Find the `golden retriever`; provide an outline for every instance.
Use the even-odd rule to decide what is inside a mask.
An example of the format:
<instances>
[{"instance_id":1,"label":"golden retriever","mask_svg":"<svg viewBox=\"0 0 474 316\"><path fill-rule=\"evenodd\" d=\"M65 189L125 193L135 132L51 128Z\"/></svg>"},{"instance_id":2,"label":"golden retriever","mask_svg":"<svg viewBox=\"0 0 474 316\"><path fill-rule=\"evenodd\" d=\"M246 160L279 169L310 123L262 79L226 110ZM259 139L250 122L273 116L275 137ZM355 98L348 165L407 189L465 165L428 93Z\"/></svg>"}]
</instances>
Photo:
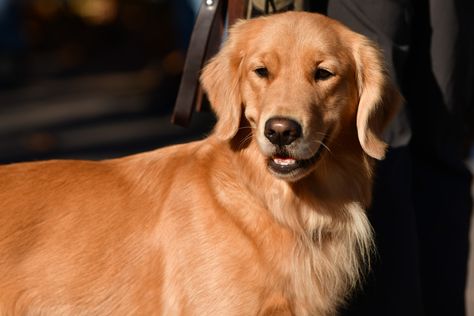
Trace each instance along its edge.
<instances>
[{"instance_id":1,"label":"golden retriever","mask_svg":"<svg viewBox=\"0 0 474 316\"><path fill-rule=\"evenodd\" d=\"M379 50L366 38L351 31L339 23L318 14L290 12L236 23L221 50L202 71L202 83L218 119L213 133L204 140L122 158L96 162L76 161L52 161L6 165L0 168L0 315L333 315L359 280L372 247L371 229L364 210L370 202L374 160L383 158L386 146L380 135L400 105L401 97L387 78Z\"/></svg>"}]
</instances>

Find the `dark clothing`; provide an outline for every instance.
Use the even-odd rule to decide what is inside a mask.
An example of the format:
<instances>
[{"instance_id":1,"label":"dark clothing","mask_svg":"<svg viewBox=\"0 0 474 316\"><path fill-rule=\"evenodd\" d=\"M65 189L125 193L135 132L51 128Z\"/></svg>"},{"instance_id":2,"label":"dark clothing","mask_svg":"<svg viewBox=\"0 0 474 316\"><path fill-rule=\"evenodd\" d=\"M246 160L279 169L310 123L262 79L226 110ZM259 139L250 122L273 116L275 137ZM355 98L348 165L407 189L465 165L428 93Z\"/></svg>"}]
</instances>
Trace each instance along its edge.
<instances>
[{"instance_id":1,"label":"dark clothing","mask_svg":"<svg viewBox=\"0 0 474 316\"><path fill-rule=\"evenodd\" d=\"M469 223L472 204L470 195L471 175L464 163L470 117L473 112L473 29L474 13L472 1L432 0L328 0L327 14L372 39L380 45L386 57L388 70L406 98L406 109L398 116L387 137L391 147L386 159L379 164L374 189L374 202L368 214L375 230L378 253L373 272L369 277L364 291L356 295L342 315L404 315L465 315L464 294L467 270Z\"/></svg>"}]
</instances>

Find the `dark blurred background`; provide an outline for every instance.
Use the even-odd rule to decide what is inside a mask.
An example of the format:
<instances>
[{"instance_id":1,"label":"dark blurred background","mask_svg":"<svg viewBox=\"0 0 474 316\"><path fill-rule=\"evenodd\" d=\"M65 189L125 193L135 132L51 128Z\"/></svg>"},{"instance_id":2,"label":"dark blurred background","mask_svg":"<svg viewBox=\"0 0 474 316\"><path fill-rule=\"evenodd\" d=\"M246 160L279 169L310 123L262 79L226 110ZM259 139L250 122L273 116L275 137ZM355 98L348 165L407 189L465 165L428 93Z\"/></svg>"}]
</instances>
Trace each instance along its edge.
<instances>
[{"instance_id":1,"label":"dark blurred background","mask_svg":"<svg viewBox=\"0 0 474 316\"><path fill-rule=\"evenodd\" d=\"M193 26L197 1L176 0L0 0L0 163L56 158L98 159L121 156L162 146L203 137L212 127L214 118L210 112L195 114L189 128L174 126L169 121L176 96L190 34Z\"/></svg>"}]
</instances>

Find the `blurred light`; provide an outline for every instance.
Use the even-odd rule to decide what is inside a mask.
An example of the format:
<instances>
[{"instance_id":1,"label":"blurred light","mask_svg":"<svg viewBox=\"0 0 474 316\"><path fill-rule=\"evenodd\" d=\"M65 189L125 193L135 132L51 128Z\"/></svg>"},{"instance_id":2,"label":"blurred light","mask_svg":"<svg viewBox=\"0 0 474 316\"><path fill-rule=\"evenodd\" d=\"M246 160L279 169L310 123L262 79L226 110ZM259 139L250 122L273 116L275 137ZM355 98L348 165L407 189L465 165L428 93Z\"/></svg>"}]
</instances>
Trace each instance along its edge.
<instances>
[{"instance_id":1,"label":"blurred light","mask_svg":"<svg viewBox=\"0 0 474 316\"><path fill-rule=\"evenodd\" d=\"M59 0L35 0L37 1L32 1L32 7L36 14L40 17L44 19L49 20L55 17L61 9L62 5Z\"/></svg>"},{"instance_id":2,"label":"blurred light","mask_svg":"<svg viewBox=\"0 0 474 316\"><path fill-rule=\"evenodd\" d=\"M71 0L70 5L74 13L81 17L88 22L92 24L106 24L112 22L117 16L118 6L116 0Z\"/></svg>"}]
</instances>

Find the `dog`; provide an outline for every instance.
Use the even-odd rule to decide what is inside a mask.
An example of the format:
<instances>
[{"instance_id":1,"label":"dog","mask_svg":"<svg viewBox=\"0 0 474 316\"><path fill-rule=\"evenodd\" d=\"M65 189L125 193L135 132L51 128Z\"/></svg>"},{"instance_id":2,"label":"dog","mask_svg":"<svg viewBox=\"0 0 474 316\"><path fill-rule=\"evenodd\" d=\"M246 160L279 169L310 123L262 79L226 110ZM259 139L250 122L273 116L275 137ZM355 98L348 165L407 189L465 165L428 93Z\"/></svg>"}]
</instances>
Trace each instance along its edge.
<instances>
[{"instance_id":1,"label":"dog","mask_svg":"<svg viewBox=\"0 0 474 316\"><path fill-rule=\"evenodd\" d=\"M11 164L0 167L0 315L334 315L360 281L369 264L373 246L372 230L364 210L370 205L374 164L385 156L387 145L381 136L403 101L384 69L381 53L371 41L329 18L313 13L289 12L235 23L220 51L203 69L201 82L217 118L215 129L206 139L121 158L101 161L52 161Z\"/></svg>"}]
</instances>

